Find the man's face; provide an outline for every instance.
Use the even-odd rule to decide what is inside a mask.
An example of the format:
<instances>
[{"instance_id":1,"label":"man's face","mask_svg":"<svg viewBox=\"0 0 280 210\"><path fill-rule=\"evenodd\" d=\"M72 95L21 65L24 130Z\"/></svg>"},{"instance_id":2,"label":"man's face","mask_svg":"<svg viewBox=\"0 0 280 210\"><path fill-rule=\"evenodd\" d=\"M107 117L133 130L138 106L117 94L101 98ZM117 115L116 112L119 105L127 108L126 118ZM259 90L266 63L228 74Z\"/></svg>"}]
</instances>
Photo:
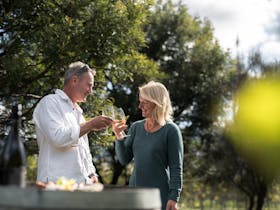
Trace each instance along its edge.
<instances>
[{"instance_id":1,"label":"man's face","mask_svg":"<svg viewBox=\"0 0 280 210\"><path fill-rule=\"evenodd\" d=\"M87 72L83 74L78 78L78 76L75 85L75 96L76 102L86 102L86 99L89 94L92 94L93 90L92 91L94 84L94 78L92 74L93 73Z\"/></svg>"}]
</instances>

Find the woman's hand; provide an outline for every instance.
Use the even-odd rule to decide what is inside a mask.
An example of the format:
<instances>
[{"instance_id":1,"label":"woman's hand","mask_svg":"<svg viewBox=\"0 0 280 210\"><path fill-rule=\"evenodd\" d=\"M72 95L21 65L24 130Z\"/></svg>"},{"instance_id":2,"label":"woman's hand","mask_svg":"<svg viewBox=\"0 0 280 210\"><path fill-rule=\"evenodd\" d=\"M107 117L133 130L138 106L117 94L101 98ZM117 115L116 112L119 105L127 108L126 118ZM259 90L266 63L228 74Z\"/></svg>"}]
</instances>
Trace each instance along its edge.
<instances>
[{"instance_id":1,"label":"woman's hand","mask_svg":"<svg viewBox=\"0 0 280 210\"><path fill-rule=\"evenodd\" d=\"M177 205L177 202L173 200L168 200L166 207L166 210L178 210L179 209Z\"/></svg>"},{"instance_id":2,"label":"woman's hand","mask_svg":"<svg viewBox=\"0 0 280 210\"><path fill-rule=\"evenodd\" d=\"M118 140L120 140L124 138L122 134L122 130L123 132L127 127L127 125L122 122L124 121L114 120L112 124L112 128L114 133Z\"/></svg>"}]
</instances>

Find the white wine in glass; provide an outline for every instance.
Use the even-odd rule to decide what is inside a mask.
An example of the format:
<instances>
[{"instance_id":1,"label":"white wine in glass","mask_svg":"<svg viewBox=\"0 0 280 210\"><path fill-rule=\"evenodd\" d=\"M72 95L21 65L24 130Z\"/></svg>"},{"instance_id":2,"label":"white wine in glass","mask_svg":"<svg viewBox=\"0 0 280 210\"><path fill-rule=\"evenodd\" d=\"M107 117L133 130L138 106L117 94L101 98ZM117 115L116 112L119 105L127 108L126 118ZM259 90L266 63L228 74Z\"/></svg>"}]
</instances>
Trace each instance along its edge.
<instances>
[{"instance_id":1,"label":"white wine in glass","mask_svg":"<svg viewBox=\"0 0 280 210\"><path fill-rule=\"evenodd\" d=\"M109 117L113 119L114 119L114 109L113 105L104 105L103 109L102 110L102 115L105 116ZM108 128L106 128L105 135L109 135Z\"/></svg>"},{"instance_id":2,"label":"white wine in glass","mask_svg":"<svg viewBox=\"0 0 280 210\"><path fill-rule=\"evenodd\" d=\"M121 121L123 124L126 124L126 116L123 109L121 108L116 108L114 112L114 119L117 120ZM126 137L130 135L127 135L123 130L121 133L123 137Z\"/></svg>"}]
</instances>

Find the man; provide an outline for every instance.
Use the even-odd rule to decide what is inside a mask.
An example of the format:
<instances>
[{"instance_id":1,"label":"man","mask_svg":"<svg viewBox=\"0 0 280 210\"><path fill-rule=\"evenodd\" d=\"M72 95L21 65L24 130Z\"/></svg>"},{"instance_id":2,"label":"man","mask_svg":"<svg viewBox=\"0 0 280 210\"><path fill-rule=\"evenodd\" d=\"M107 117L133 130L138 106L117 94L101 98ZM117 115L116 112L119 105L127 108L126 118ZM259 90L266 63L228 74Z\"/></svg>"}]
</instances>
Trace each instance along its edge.
<instances>
[{"instance_id":1,"label":"man","mask_svg":"<svg viewBox=\"0 0 280 210\"><path fill-rule=\"evenodd\" d=\"M112 121L109 117L99 116L86 121L82 114L83 112L77 102L86 102L87 95L91 94L94 83L95 70L90 68L89 66L81 62L75 62L69 65L64 77L64 85L62 90L57 89L54 94L50 94L41 99L41 100L34 110L33 117L35 124L37 138L37 142L39 147L37 182L42 182L55 181L61 177L74 178L76 182L90 184L98 181L97 174L92 162L92 158L89 147L87 133L91 131L95 131L103 129L111 125Z\"/></svg>"}]
</instances>

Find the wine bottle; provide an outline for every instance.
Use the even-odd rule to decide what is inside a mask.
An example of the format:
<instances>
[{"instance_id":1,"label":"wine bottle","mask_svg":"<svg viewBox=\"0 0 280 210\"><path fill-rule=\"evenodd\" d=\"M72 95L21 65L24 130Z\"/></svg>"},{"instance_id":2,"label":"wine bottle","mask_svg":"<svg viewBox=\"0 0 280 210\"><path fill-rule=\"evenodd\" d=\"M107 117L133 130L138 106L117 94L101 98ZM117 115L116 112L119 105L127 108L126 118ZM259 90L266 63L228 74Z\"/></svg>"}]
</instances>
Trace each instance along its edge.
<instances>
[{"instance_id":1,"label":"wine bottle","mask_svg":"<svg viewBox=\"0 0 280 210\"><path fill-rule=\"evenodd\" d=\"M5 143L4 147L1 154L0 163L0 185L15 185L21 187L25 187L26 183L25 179L26 173L26 158L25 151L22 139L22 135L20 135L21 127L21 118L22 108L21 104L17 105L14 105L12 109L12 115L10 119L10 129L7 137Z\"/></svg>"}]
</instances>

